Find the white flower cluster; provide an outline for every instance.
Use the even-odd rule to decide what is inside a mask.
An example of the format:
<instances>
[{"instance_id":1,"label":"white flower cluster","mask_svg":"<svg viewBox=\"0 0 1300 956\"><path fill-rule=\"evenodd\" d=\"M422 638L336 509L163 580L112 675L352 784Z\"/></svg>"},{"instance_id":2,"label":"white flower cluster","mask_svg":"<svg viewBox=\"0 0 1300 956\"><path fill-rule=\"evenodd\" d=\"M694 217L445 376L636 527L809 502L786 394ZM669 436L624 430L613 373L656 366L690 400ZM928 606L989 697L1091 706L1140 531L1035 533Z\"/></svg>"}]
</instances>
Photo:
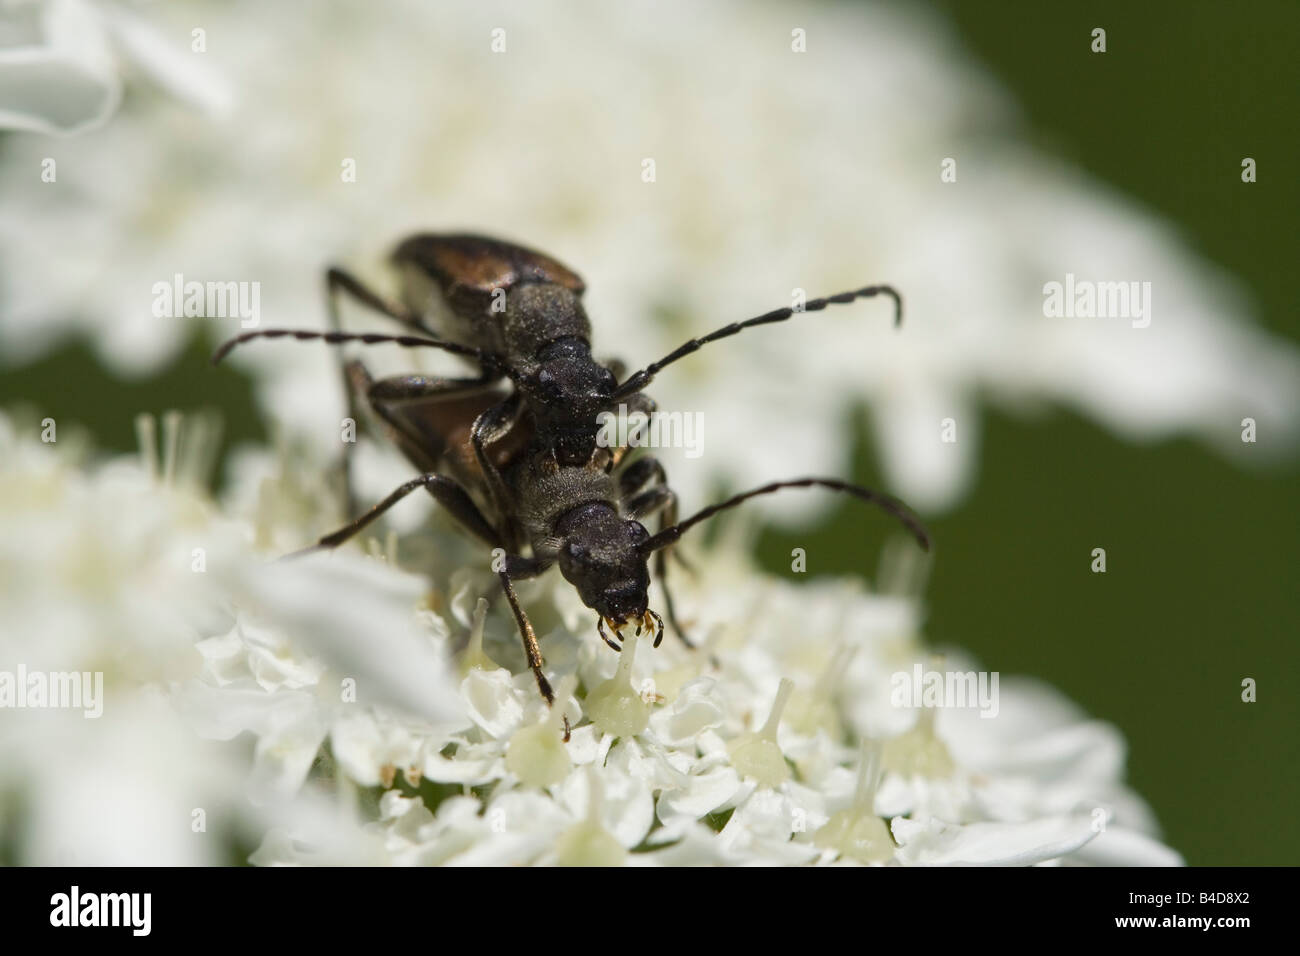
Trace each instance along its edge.
<instances>
[{"instance_id":1,"label":"white flower cluster","mask_svg":"<svg viewBox=\"0 0 1300 956\"><path fill-rule=\"evenodd\" d=\"M895 864L1178 863L1179 856L1156 841L1151 813L1121 782L1125 745L1113 727L1086 719L1051 689L1031 681L1003 680L997 715L984 720L973 711L898 708L891 697L891 676L933 657L919 640L917 602L838 583L794 583L757 573L735 533L696 558L696 574L677 574L678 599L703 646L692 652L667 634L659 649L628 631L621 656L596 639L594 617L555 574L523 585L519 593L538 629L559 700L546 709L524 664L510 614L494 598L486 560L444 526L378 548L272 563L289 538L305 543L334 521L301 461L283 468L266 452L247 453L235 464L235 487L222 510L194 490L186 453L197 445L169 420L162 462L82 468L67 441L42 446L33 427L0 418L0 666L105 672L103 720L45 710L0 712L0 823L18 834L19 863L220 862L231 834L255 846L254 863L529 864Z\"/></svg>"}]
</instances>

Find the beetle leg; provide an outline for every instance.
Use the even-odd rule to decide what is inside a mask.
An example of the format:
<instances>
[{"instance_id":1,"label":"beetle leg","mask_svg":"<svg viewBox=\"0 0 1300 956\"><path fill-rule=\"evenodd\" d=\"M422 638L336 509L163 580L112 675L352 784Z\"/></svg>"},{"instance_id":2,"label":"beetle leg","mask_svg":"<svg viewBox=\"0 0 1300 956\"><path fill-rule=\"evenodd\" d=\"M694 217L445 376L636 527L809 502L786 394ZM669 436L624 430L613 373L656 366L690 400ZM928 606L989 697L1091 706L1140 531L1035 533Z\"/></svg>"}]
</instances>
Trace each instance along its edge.
<instances>
[{"instance_id":1,"label":"beetle leg","mask_svg":"<svg viewBox=\"0 0 1300 956\"><path fill-rule=\"evenodd\" d=\"M509 571L502 569L498 574L519 628L529 666L533 673L541 693L549 706L555 703L555 694L543 671L543 660L534 630L517 598Z\"/></svg>"},{"instance_id":2,"label":"beetle leg","mask_svg":"<svg viewBox=\"0 0 1300 956\"><path fill-rule=\"evenodd\" d=\"M667 581L667 556L662 550L655 555L655 573L664 594L666 614L674 632L687 648L694 648L695 644L688 636L677 616L673 599ZM670 493L671 497L661 512L660 528L670 527L677 522L677 502L676 495ZM662 636L662 625L657 633Z\"/></svg>"},{"instance_id":3,"label":"beetle leg","mask_svg":"<svg viewBox=\"0 0 1300 956\"><path fill-rule=\"evenodd\" d=\"M326 270L326 282L331 324L335 329L341 329L338 311L338 296L341 291L372 310L390 318L407 327L435 339L442 338L424 323L420 317L399 303L387 299L372 291L359 280L341 268L332 267Z\"/></svg>"},{"instance_id":4,"label":"beetle leg","mask_svg":"<svg viewBox=\"0 0 1300 956\"><path fill-rule=\"evenodd\" d=\"M440 338L418 318L399 304L386 300L369 289L357 279L342 269L331 267L326 272L327 311L331 330L337 332L343 331L338 304L339 292L345 292L371 309L435 339ZM344 514L353 514L356 510L356 501L353 484L351 443L345 443L338 468L341 475ZM355 423L359 418L358 396L365 393L355 390L354 375L340 353L339 358L344 386L348 417Z\"/></svg>"},{"instance_id":5,"label":"beetle leg","mask_svg":"<svg viewBox=\"0 0 1300 956\"><path fill-rule=\"evenodd\" d=\"M464 414L459 403L474 402L476 397L490 395L492 379L486 374L477 378L446 378L414 374L374 380L360 361L352 359L345 367L353 395L364 395L368 404L389 432L389 436L418 469L429 472L438 469L448 449L448 438L442 431Z\"/></svg>"},{"instance_id":6,"label":"beetle leg","mask_svg":"<svg viewBox=\"0 0 1300 956\"><path fill-rule=\"evenodd\" d=\"M641 492L624 503L624 511L626 516L638 520L642 520L662 513L675 499L675 493L666 486L656 486Z\"/></svg>"},{"instance_id":7,"label":"beetle leg","mask_svg":"<svg viewBox=\"0 0 1300 956\"><path fill-rule=\"evenodd\" d=\"M657 408L657 404L648 396L643 393L637 393L622 399L622 404L626 406L627 414L641 413L646 416L647 420L653 415ZM609 470L617 469L621 464L626 456L632 449L629 444L609 449L610 457Z\"/></svg>"},{"instance_id":8,"label":"beetle leg","mask_svg":"<svg viewBox=\"0 0 1300 956\"><path fill-rule=\"evenodd\" d=\"M672 526L677 520L677 496L667 485L666 474L661 463L653 457L643 457L630 464L619 477L620 490L625 499L624 512L639 520L656 514L660 515L659 529ZM662 549L655 554L654 573L663 591L667 616L674 632L687 647L695 647L676 615L675 606L667 580L667 551L672 549ZM660 627L658 636L663 635Z\"/></svg>"},{"instance_id":9,"label":"beetle leg","mask_svg":"<svg viewBox=\"0 0 1300 956\"><path fill-rule=\"evenodd\" d=\"M499 377L491 372L472 378L447 378L417 374L403 375L372 381L367 392L369 399L399 406L403 404L466 394L494 382Z\"/></svg>"},{"instance_id":10,"label":"beetle leg","mask_svg":"<svg viewBox=\"0 0 1300 956\"><path fill-rule=\"evenodd\" d=\"M502 475L487 452L487 447L500 439L518 419L522 410L522 401L519 393L514 391L506 401L485 411L475 419L471 432L471 445L487 486L489 498L502 523L501 534L503 538L513 550L518 550L522 537L511 507L509 493Z\"/></svg>"},{"instance_id":11,"label":"beetle leg","mask_svg":"<svg viewBox=\"0 0 1300 956\"><path fill-rule=\"evenodd\" d=\"M498 574L520 631L528 664L534 675L541 693L550 706L555 703L555 694L542 669L544 663L534 630L517 598L513 585L513 580L532 578L544 573L554 563L551 559L521 556L517 554L508 554L505 559L505 566ZM566 738L569 731L566 717Z\"/></svg>"},{"instance_id":12,"label":"beetle leg","mask_svg":"<svg viewBox=\"0 0 1300 956\"><path fill-rule=\"evenodd\" d=\"M319 550L334 548L353 537L413 491L424 488L464 527L492 547L499 547L499 540L495 530L479 510L465 490L451 478L434 473L427 473L414 478L400 486L379 503L341 528L320 538L316 544L289 556L295 556Z\"/></svg>"}]
</instances>

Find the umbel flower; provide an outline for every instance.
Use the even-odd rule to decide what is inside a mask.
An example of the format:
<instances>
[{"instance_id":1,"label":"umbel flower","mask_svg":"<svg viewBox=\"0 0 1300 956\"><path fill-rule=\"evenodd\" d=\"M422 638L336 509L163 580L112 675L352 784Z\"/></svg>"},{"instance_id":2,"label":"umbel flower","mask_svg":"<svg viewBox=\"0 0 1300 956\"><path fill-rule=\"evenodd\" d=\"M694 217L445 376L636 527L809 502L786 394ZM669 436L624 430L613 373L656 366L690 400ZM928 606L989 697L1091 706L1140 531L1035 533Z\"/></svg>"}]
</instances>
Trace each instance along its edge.
<instances>
[{"instance_id":1,"label":"umbel flower","mask_svg":"<svg viewBox=\"0 0 1300 956\"><path fill-rule=\"evenodd\" d=\"M1125 743L1114 727L1088 719L1052 689L1029 679L1002 679L995 713L900 706L891 686L916 665L966 671L974 666L950 653L940 664L923 642L916 597L868 592L859 581L794 581L756 571L737 523L678 579L679 601L703 646L693 652L668 636L658 649L629 633L621 656L596 639L594 617L556 574L523 584L520 592L540 635L558 702L549 710L538 696L486 558L444 522L300 561L272 561L338 521L310 458L249 448L230 463L231 492L219 503L198 491L206 429L168 418L158 456L150 418L142 419L143 459L91 462L68 436L45 445L34 422L0 421L0 671L100 671L105 675L102 718L50 708L0 711L0 842L22 863L184 863L228 861L233 843L247 845L255 864L1148 864L1181 862L1158 841L1152 813L1122 782Z\"/></svg>"}]
</instances>

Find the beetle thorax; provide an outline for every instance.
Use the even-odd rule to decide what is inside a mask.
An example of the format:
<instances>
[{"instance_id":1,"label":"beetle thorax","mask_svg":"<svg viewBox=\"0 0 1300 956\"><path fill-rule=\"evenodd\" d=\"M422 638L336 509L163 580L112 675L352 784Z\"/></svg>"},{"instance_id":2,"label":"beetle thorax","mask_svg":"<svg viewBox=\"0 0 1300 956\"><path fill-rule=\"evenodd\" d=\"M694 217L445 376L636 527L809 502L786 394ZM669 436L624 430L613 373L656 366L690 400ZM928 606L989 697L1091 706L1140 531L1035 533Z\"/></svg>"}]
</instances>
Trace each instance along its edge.
<instances>
[{"instance_id":1,"label":"beetle thorax","mask_svg":"<svg viewBox=\"0 0 1300 956\"><path fill-rule=\"evenodd\" d=\"M563 286L550 283L527 283L509 291L504 318L506 346L511 355L533 358L547 345L562 339L574 338L590 342L591 327L578 295Z\"/></svg>"}]
</instances>

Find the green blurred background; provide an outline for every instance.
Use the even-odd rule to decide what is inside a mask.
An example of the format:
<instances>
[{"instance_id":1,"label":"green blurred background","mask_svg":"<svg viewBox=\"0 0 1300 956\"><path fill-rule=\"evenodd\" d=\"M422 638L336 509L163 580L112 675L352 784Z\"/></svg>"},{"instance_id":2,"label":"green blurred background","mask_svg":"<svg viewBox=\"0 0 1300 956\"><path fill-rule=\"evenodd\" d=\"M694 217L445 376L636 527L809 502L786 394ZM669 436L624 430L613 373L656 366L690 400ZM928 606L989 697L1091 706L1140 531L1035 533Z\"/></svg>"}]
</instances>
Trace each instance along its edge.
<instances>
[{"instance_id":1,"label":"green blurred background","mask_svg":"<svg viewBox=\"0 0 1300 956\"><path fill-rule=\"evenodd\" d=\"M940 552L928 590L930 640L965 647L992 670L1035 675L1056 685L1095 716L1117 723L1130 741L1130 782L1153 804L1170 842L1193 864L1300 863L1300 773L1296 765L1300 704L1295 693L1295 574L1299 568L1296 458L1271 470L1243 471L1186 439L1143 447L1122 443L1098 426L1062 411L1024 421L986 410L977 483L970 498L952 515L931 522ZM974 56L997 75L1023 107L1028 138L1119 188L1180 227L1192 250L1228 268L1250 288L1261 323L1278 335L1300 340L1296 311L1297 153L1300 5L1292 1L1231 6L1219 3L953 3L935 3ZM178 365L156 378L126 385L107 376L81 345L0 377L0 406L39 398L39 412L85 424L105 447L133 449L132 417L138 410L212 405L207 343L195 343ZM760 556L773 569L788 569L790 547L807 547L815 573L847 574L861 571L861 541L878 539L880 527L864 510L845 506L810 533L764 535ZM264 438L247 381L241 393L229 368L222 377L227 442ZM857 441L856 478L880 483L865 430ZM1259 161L1259 182L1246 186L1239 179L1240 160L1249 154ZM1090 54L1087 37L1095 26L1107 28L1108 53ZM1107 548L1108 573L1089 573L1090 550ZM1244 676L1258 681L1258 702L1239 701Z\"/></svg>"},{"instance_id":2,"label":"green blurred background","mask_svg":"<svg viewBox=\"0 0 1300 956\"><path fill-rule=\"evenodd\" d=\"M1300 864L1300 716L1296 579L1300 566L1300 487L1295 466L1245 472L1186 439L1139 447L1121 442L1096 425L1063 411L1029 422L988 411L975 491L955 513L930 523L940 550L928 592L930 641L963 646L994 670L1040 676L1127 734L1131 783L1153 804L1171 844L1192 864ZM1023 107L1029 138L1119 188L1175 224L1193 251L1230 269L1252 292L1260 322L1275 334L1300 339L1296 277L1299 246L1296 125L1300 116L1300 3L959 3L938 3L969 50L999 77ZM860 561L859 546L881 527L859 508L841 507L816 535L768 535L763 553L773 568L788 567L789 548L798 545L819 556L816 571L850 572ZM880 479L864 438L857 458L857 478L869 484ZM1107 29L1107 53L1092 55L1086 40L1097 25ZM1242 156L1258 160L1259 181L1245 186L1239 176ZM1107 574L1089 573L1090 550L1107 549ZM1242 678L1257 679L1258 702L1240 702Z\"/></svg>"}]
</instances>

